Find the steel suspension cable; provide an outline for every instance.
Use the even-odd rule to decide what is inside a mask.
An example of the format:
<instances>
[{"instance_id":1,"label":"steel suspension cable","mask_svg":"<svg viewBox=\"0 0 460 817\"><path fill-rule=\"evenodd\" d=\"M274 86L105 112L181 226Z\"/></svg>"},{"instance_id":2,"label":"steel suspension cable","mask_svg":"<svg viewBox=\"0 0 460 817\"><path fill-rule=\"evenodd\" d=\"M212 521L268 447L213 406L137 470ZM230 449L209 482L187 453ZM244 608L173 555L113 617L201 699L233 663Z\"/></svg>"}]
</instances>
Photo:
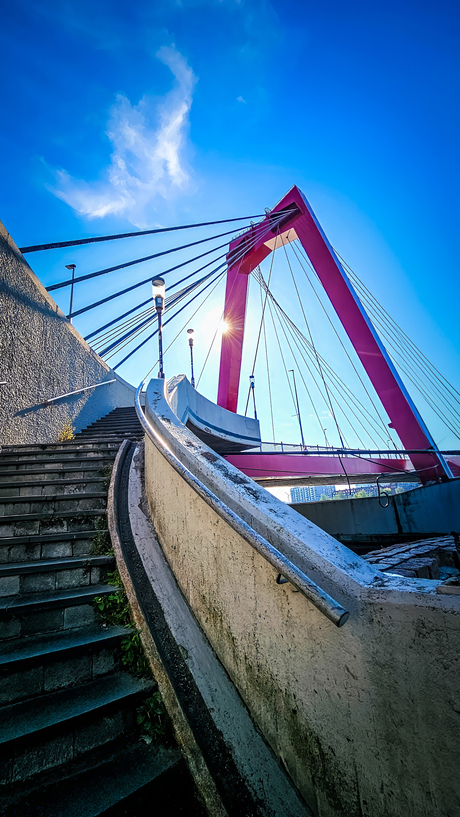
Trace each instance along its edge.
<instances>
[{"instance_id":1,"label":"steel suspension cable","mask_svg":"<svg viewBox=\"0 0 460 817\"><path fill-rule=\"evenodd\" d=\"M260 288L260 292L262 315L262 322L264 342L267 375L267 379L270 411L272 430L273 442L276 440L274 423L273 408L269 368L268 355L266 332L265 322L264 315L265 311L263 301L263 294L261 286Z\"/></svg>"},{"instance_id":2,"label":"steel suspension cable","mask_svg":"<svg viewBox=\"0 0 460 817\"><path fill-rule=\"evenodd\" d=\"M269 299L268 304L268 308L272 324L277 342L285 373L289 389L293 403L294 411L296 410L296 406L293 389L288 375L288 371L278 333L276 325L273 316L271 301Z\"/></svg>"},{"instance_id":3,"label":"steel suspension cable","mask_svg":"<svg viewBox=\"0 0 460 817\"><path fill-rule=\"evenodd\" d=\"M337 431L340 441L342 441L341 431L338 424L333 405L322 369L321 365L311 331L303 306L287 252L282 236L281 239L285 255L291 275L296 293L302 313L317 362L320 374L328 400L329 406Z\"/></svg>"},{"instance_id":4,"label":"steel suspension cable","mask_svg":"<svg viewBox=\"0 0 460 817\"><path fill-rule=\"evenodd\" d=\"M293 339L305 364L307 365L303 352L302 353L301 333L297 333L293 332L294 326L290 321L287 321L287 325ZM366 446L357 430L353 425L349 417L346 416L339 402L338 405L346 421L350 426L352 430L363 447ZM362 421L350 405L346 396L342 395L342 399L348 407L353 415L366 433L366 434L370 434L365 428ZM311 351L304 343L303 347L306 353L309 354L311 363L315 365L315 360ZM334 392L338 389L330 385L330 390ZM327 438L325 434L325 443L328 448ZM286 321L286 315L282 316ZM327 406L329 404L325 401ZM316 386L319 388L317 383Z\"/></svg>"},{"instance_id":5,"label":"steel suspension cable","mask_svg":"<svg viewBox=\"0 0 460 817\"><path fill-rule=\"evenodd\" d=\"M391 338L398 347L399 351L393 347L395 353L400 355L406 365L412 372L411 381L439 416L437 409L439 401L443 402L446 410L455 415L458 423L460 414L457 408L458 403L457 396L460 397L460 393L455 389L423 353L389 314L341 256L337 252L338 256L351 275L353 281L374 317L379 316L381 330L387 339ZM419 368L419 373L433 386L438 390L434 396L436 403L432 404L415 380L421 380L419 375L407 359L408 354ZM455 399L455 404L451 403L451 398ZM432 395L431 389L425 385ZM443 389L440 395L439 389Z\"/></svg>"},{"instance_id":6,"label":"steel suspension cable","mask_svg":"<svg viewBox=\"0 0 460 817\"><path fill-rule=\"evenodd\" d=\"M142 231L120 234L115 234L107 236L100 236L74 240L27 246L19 249L23 254L27 253L52 249L78 246L120 239L150 235L201 227L233 222L242 220L247 221L253 218L263 218L265 214L259 214L251 216L235 218L191 224L162 228L158 228Z\"/></svg>"},{"instance_id":7,"label":"steel suspension cable","mask_svg":"<svg viewBox=\"0 0 460 817\"><path fill-rule=\"evenodd\" d=\"M273 222L264 225L264 232L260 233L260 230L254 232L248 245L246 245L239 250L236 256L232 261L232 265L233 265L243 258L246 253L267 233L273 230ZM144 340L121 361L113 368L114 370L120 366L133 354L157 333L158 329ZM170 318L164 322L163 326L166 325L194 300L200 294L199 292L196 296ZM223 263L213 271L215 272L227 264ZM224 269L217 277L224 275L225 271ZM202 292L214 282L210 282L202 291Z\"/></svg>"},{"instance_id":8,"label":"steel suspension cable","mask_svg":"<svg viewBox=\"0 0 460 817\"><path fill-rule=\"evenodd\" d=\"M307 271L303 265L294 241L290 246L298 262L326 317L345 353L364 390L380 421L385 432L391 440L391 434L387 424L381 415L378 407L374 401L369 391L343 341L324 305ZM307 255L307 261L308 265L317 278L316 273Z\"/></svg>"},{"instance_id":9,"label":"steel suspension cable","mask_svg":"<svg viewBox=\"0 0 460 817\"><path fill-rule=\"evenodd\" d=\"M405 356L406 349L402 347L401 343L395 335L387 328L384 317L380 314L364 292L360 292L363 301L383 335L387 343L394 351L388 353L398 367L399 366L437 415L458 438L460 431L459 424L460 414L448 399L444 398L437 392L432 391L431 386L436 387L436 383L422 369L422 373L427 379L429 384L423 383L413 366ZM449 419L439 406L439 403L443 404L446 411L452 415Z\"/></svg>"},{"instance_id":10,"label":"steel suspension cable","mask_svg":"<svg viewBox=\"0 0 460 817\"><path fill-rule=\"evenodd\" d=\"M163 323L163 327L170 323L173 319L192 303L197 297L217 280L218 281L224 275L224 271L217 273L216 277L210 282L196 295L176 312L176 313ZM146 338L120 362L116 364L113 368L114 371L143 346L153 337L158 333L158 328Z\"/></svg>"},{"instance_id":11,"label":"steel suspension cable","mask_svg":"<svg viewBox=\"0 0 460 817\"><path fill-rule=\"evenodd\" d=\"M378 313L374 313L371 306L368 304L368 309L373 316L373 320L379 328L386 340L387 345L393 350L393 354L389 352L390 356L406 375L442 421L451 426L449 430L452 430L452 426L456 426L456 437L460 432L459 424L460 422L460 414L448 399L443 397L439 390L433 391L436 387L436 383L424 372L427 382L424 383L417 371L405 355L406 350L402 346L397 337L396 338L388 332ZM451 415L449 419L441 409L440 405L444 406L445 411ZM362 300L365 302L364 295Z\"/></svg>"},{"instance_id":12,"label":"steel suspension cable","mask_svg":"<svg viewBox=\"0 0 460 817\"><path fill-rule=\"evenodd\" d=\"M460 432L452 416L450 420L439 407L439 401L450 406L450 410L459 417L457 412L450 402L440 397L439 393L434 394L429 387L423 384L410 362L405 356L407 350L402 348L397 336L395 337L390 323L389 330L385 325L385 316L380 314L379 309L380 305L359 279L337 253L352 276L352 281L356 286L364 304L367 308L389 345L393 349L394 355L389 351L389 355L395 363L404 373L417 389L428 404L450 431L459 439ZM317 273L311 265L307 256L307 262L318 279ZM395 323L387 313L386 314L391 322ZM377 305L377 307L370 299L371 297ZM426 376L426 370L421 372ZM365 291L361 290L361 284L363 287Z\"/></svg>"},{"instance_id":13,"label":"steel suspension cable","mask_svg":"<svg viewBox=\"0 0 460 817\"><path fill-rule=\"evenodd\" d=\"M123 295L151 281L154 276L151 273L147 278L94 303L75 311L69 313L68 318L76 317L107 302ZM225 247L228 247L228 242L225 243L178 264L160 273L164 276L176 270L194 262ZM256 226L255 234L260 232L260 235L264 235L279 223L282 217L277 220L273 220L268 227L264 222ZM227 255L225 251L224 253L210 261L192 274L196 274ZM222 265L224 267L225 261Z\"/></svg>"},{"instance_id":14,"label":"steel suspension cable","mask_svg":"<svg viewBox=\"0 0 460 817\"><path fill-rule=\"evenodd\" d=\"M405 339L413 348L419 356L421 358L426 362L426 366L430 367L437 375L439 380L444 381L444 388L449 388L460 398L460 393L447 379L416 345L412 340L389 314L373 295L363 282L359 278L358 276L344 260L337 251L335 251L337 255L346 267L350 273L354 276L356 280L376 303L398 331L403 335Z\"/></svg>"},{"instance_id":15,"label":"steel suspension cable","mask_svg":"<svg viewBox=\"0 0 460 817\"><path fill-rule=\"evenodd\" d=\"M365 432L372 438L368 431L363 424L363 420L368 424L374 434L381 440L384 445L387 441L381 436L379 429L375 427L375 420L366 408L346 385L329 364L320 355L324 368L328 373L329 377L333 383L328 387L339 393L341 397ZM313 363L315 363L308 341L286 315L292 328L292 330L298 337L300 342L306 349L309 353ZM355 407L362 412L362 419L356 414L349 401L353 402ZM351 424L349 418L341 410L345 417L357 435L357 431Z\"/></svg>"},{"instance_id":16,"label":"steel suspension cable","mask_svg":"<svg viewBox=\"0 0 460 817\"><path fill-rule=\"evenodd\" d=\"M304 378L301 370L299 368L299 373L303 384L310 401L322 433L325 437L325 442L327 446L327 441L321 421L314 402ZM303 356L302 357L309 373L321 397L324 401L327 406L327 402L319 387L313 374ZM293 351L284 327L279 316L277 316L282 330L293 359L296 360L296 356ZM252 273L261 286L263 279L259 266L258 270L259 278L256 277L255 272Z\"/></svg>"},{"instance_id":17,"label":"steel suspension cable","mask_svg":"<svg viewBox=\"0 0 460 817\"><path fill-rule=\"evenodd\" d=\"M365 418L367 423L371 426L376 422L366 408L351 391L326 361L319 355L324 368L328 371L329 375L336 384L336 388L339 388L343 392L348 395L353 402L358 405L365 415L369 415L369 419ZM269 292L272 301L283 316L294 334L299 337L301 342L310 356L313 364L317 365L308 339L304 336L278 303L271 292ZM385 443L378 430L374 426L373 430L376 435ZM346 397L342 393L342 398L346 401L352 412ZM357 415L353 412L361 426L362 422Z\"/></svg>"},{"instance_id":18,"label":"steel suspension cable","mask_svg":"<svg viewBox=\"0 0 460 817\"><path fill-rule=\"evenodd\" d=\"M166 300L165 312L168 312L190 294L199 286L207 280L213 275L213 271L198 281L190 285L177 293L170 296ZM135 329L131 329L117 340L102 350L99 354L104 355L117 346L126 338L131 336L134 331L150 322L150 317L147 317L144 321L137 325ZM156 310L154 305L148 310L145 311L151 315L156 315Z\"/></svg>"},{"instance_id":19,"label":"steel suspension cable","mask_svg":"<svg viewBox=\"0 0 460 817\"><path fill-rule=\"evenodd\" d=\"M263 304L260 324L257 339L256 346L252 368L252 373L254 376L254 372L257 359L262 327L264 316L265 308L267 300L267 292L265 295L265 300ZM277 241L279 236L279 231L278 229L275 239L274 247L272 255L269 274L268 279L268 283L270 283L273 268L273 264ZM260 267L259 272L260 274Z\"/></svg>"}]
</instances>

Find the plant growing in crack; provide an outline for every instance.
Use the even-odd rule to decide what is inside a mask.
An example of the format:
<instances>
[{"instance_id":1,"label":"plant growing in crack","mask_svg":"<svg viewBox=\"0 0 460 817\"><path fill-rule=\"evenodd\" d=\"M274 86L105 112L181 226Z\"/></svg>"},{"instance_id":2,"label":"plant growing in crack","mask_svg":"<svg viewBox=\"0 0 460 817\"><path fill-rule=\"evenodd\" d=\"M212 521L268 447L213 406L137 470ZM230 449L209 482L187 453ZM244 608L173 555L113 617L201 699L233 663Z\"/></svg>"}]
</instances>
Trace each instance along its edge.
<instances>
[{"instance_id":1,"label":"plant growing in crack","mask_svg":"<svg viewBox=\"0 0 460 817\"><path fill-rule=\"evenodd\" d=\"M101 618L108 624L133 628L133 620L128 600L118 569L107 575L107 583L114 586L114 592L104 596L99 596L94 599L95 606ZM166 734L167 717L160 693L157 691L137 709L137 723L141 730L143 739L148 743ZM135 629L128 633L121 643L121 657L122 665L130 672L137 677L152 678L151 670L142 645L139 630Z\"/></svg>"}]
</instances>

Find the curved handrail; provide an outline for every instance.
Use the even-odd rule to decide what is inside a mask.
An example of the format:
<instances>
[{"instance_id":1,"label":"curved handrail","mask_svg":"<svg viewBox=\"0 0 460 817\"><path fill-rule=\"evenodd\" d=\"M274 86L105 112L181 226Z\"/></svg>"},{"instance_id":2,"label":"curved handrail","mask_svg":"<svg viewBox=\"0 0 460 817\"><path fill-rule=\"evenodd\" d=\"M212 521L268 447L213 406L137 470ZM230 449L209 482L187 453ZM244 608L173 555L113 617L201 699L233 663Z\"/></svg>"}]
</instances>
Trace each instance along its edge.
<instances>
[{"instance_id":1,"label":"curved handrail","mask_svg":"<svg viewBox=\"0 0 460 817\"><path fill-rule=\"evenodd\" d=\"M145 431L155 446L175 470L193 489L233 530L245 540L327 617L337 626L341 627L349 618L350 613L309 578L285 556L230 509L189 470L170 449L162 438L149 422L145 416L140 404L140 395L144 382L143 380L136 391L135 404L137 415Z\"/></svg>"}]
</instances>

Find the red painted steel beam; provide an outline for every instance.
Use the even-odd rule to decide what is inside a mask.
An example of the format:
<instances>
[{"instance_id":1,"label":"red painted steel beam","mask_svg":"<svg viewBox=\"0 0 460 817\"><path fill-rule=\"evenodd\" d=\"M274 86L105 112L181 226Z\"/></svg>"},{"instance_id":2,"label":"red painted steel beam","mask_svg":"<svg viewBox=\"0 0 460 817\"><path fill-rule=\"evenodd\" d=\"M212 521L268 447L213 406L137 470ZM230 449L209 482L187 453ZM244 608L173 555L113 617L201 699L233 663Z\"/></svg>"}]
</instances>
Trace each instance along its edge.
<instances>
[{"instance_id":1,"label":"red painted steel beam","mask_svg":"<svg viewBox=\"0 0 460 817\"><path fill-rule=\"evenodd\" d=\"M241 365L247 294L247 276L272 250L265 243L278 233L293 228L302 244L390 419L390 427L394 427L405 449L436 449L436 445L405 387L344 270L321 228L306 198L297 187L293 187L265 219L268 231L272 216L285 209L286 217L267 234L251 243L254 228L232 242L228 256L228 274L224 318L230 329L222 337L221 361L217 404L236 413ZM448 464L439 453L413 455L412 461L423 482L437 478L449 478L453 476ZM240 259L235 265L231 263L237 252ZM244 254L245 243L249 250Z\"/></svg>"},{"instance_id":2,"label":"red painted steel beam","mask_svg":"<svg viewBox=\"0 0 460 817\"><path fill-rule=\"evenodd\" d=\"M373 458L363 459L356 457L316 456L312 454L306 455L298 454L246 453L225 455L225 459L245 474L255 480L263 478L283 478L290 479L311 476L318 476L343 477L345 472L350 476L369 474L370 480L376 475L383 473L396 473L413 470L413 466L410 460L402 458Z\"/></svg>"}]
</instances>

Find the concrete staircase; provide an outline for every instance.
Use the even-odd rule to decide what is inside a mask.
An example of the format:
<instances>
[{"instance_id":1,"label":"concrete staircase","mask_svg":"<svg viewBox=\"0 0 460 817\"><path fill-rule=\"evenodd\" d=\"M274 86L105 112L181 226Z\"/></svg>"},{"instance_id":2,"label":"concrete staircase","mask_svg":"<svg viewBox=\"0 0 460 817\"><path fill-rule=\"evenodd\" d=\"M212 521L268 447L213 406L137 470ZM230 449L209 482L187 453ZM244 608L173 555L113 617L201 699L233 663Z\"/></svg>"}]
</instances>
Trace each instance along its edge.
<instances>
[{"instance_id":1,"label":"concrete staircase","mask_svg":"<svg viewBox=\"0 0 460 817\"><path fill-rule=\"evenodd\" d=\"M107 573L115 569L114 556L94 554L93 540L105 523L108 481L107 467L111 466L124 435L135 439L142 433L133 409L117 409L69 442L50 445L3 446L0 451L0 811L3 817L73 817L95 817L99 815L144 815L155 801L159 814L201 814L180 750L170 742L148 744L139 734L136 711L156 690L154 679L138 678L125 671L121 662L121 643L130 631L125 628L103 624L95 610L94 598L120 592L106 581Z\"/></svg>"},{"instance_id":2,"label":"concrete staircase","mask_svg":"<svg viewBox=\"0 0 460 817\"><path fill-rule=\"evenodd\" d=\"M138 418L134 407L128 407L115 409L104 417L95 422L75 436L79 440L96 440L102 437L106 440L111 439L126 439L139 440L143 438L143 430Z\"/></svg>"}]
</instances>

